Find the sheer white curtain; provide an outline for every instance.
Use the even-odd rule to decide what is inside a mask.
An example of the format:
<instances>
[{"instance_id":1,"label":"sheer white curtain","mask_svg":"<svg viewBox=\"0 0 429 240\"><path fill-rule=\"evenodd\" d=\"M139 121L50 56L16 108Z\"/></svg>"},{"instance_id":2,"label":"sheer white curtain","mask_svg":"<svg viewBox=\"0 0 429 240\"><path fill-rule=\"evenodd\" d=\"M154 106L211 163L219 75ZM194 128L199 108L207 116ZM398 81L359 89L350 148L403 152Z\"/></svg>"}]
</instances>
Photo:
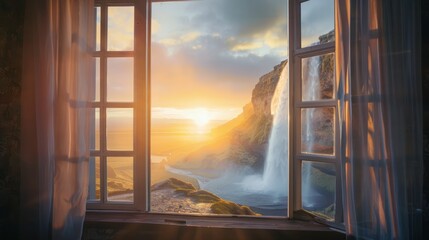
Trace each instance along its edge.
<instances>
[{"instance_id":1,"label":"sheer white curtain","mask_svg":"<svg viewBox=\"0 0 429 240\"><path fill-rule=\"evenodd\" d=\"M345 143L342 149L342 164L344 220L348 236L352 239L421 239L422 169L422 109L419 46L420 17L419 12L419 1L385 0L336 0L336 57L337 65L336 80L340 89L340 106L341 135Z\"/></svg>"},{"instance_id":2,"label":"sheer white curtain","mask_svg":"<svg viewBox=\"0 0 429 240\"><path fill-rule=\"evenodd\" d=\"M89 132L89 116L87 106L94 87L90 78L93 74L92 61L89 52L90 43L87 36L91 32L93 8L93 2L89 0L74 1L70 0L27 0L26 7L24 38L22 95L21 130L21 239L80 239L84 219L88 180Z\"/></svg>"}]
</instances>

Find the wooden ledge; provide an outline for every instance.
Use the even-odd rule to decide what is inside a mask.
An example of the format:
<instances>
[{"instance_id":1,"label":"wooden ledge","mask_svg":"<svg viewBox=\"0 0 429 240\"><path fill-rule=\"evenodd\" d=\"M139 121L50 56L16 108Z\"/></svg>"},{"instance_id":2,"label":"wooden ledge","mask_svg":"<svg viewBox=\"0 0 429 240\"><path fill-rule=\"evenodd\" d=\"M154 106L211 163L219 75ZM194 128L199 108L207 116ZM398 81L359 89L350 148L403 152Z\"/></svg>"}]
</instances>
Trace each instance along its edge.
<instances>
[{"instance_id":1,"label":"wooden ledge","mask_svg":"<svg viewBox=\"0 0 429 240\"><path fill-rule=\"evenodd\" d=\"M345 234L328 227L312 221L307 221L291 220L284 218L250 217L234 216L206 216L145 213L110 211L88 211L85 220L83 239L194 239L202 239L206 240L215 239L345 239Z\"/></svg>"}]
</instances>

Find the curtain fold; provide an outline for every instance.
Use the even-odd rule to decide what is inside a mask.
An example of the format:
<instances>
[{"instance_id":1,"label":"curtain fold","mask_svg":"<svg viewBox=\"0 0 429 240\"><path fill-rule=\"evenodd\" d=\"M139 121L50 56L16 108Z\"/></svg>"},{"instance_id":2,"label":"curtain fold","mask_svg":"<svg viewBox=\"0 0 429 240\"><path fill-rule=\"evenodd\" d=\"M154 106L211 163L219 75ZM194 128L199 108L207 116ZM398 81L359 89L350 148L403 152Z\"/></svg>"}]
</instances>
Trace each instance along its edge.
<instances>
[{"instance_id":1,"label":"curtain fold","mask_svg":"<svg viewBox=\"0 0 429 240\"><path fill-rule=\"evenodd\" d=\"M421 219L423 167L422 158L422 110L419 44L420 38L420 28L419 1L383 0L336 0L336 60L337 64L336 81L339 87L339 98L340 134L344 144L341 149L344 220L347 233L350 238L363 239L421 239L422 233Z\"/></svg>"},{"instance_id":2,"label":"curtain fold","mask_svg":"<svg viewBox=\"0 0 429 240\"><path fill-rule=\"evenodd\" d=\"M94 87L92 82L93 72L93 61L90 53L92 26L92 18L94 10L92 1L52 0L30 1L26 2L23 56L23 75L21 97L21 235L21 239L80 239L82 231L88 188L89 128L89 110L88 106Z\"/></svg>"}]
</instances>

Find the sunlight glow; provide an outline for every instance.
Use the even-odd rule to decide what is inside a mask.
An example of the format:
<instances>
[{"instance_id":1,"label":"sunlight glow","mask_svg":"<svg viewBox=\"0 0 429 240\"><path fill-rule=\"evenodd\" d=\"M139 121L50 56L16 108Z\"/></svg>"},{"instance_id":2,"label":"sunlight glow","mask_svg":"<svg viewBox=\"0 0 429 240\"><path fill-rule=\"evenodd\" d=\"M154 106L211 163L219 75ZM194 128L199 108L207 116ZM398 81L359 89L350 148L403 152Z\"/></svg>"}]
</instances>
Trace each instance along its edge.
<instances>
[{"instance_id":1,"label":"sunlight glow","mask_svg":"<svg viewBox=\"0 0 429 240\"><path fill-rule=\"evenodd\" d=\"M190 117L198 127L203 127L207 125L211 119L211 117L209 113L210 112L206 110L208 109L202 108L198 108L196 109L195 109Z\"/></svg>"}]
</instances>

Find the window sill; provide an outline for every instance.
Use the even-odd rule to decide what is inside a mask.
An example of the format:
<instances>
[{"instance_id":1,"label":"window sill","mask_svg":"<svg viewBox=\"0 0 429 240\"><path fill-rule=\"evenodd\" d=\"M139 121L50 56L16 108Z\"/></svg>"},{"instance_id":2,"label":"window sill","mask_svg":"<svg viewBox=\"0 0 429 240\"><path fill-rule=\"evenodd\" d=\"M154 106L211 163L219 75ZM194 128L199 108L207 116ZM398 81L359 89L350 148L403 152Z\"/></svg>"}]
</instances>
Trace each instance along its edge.
<instances>
[{"instance_id":1,"label":"window sill","mask_svg":"<svg viewBox=\"0 0 429 240\"><path fill-rule=\"evenodd\" d=\"M324 239L345 239L345 234L313 221L291 220L283 218L252 217L232 216L204 216L182 215L152 213L150 214L144 213L117 211L87 211L85 219L84 235L82 239L141 239L144 237L162 239L198 239L202 236L206 239L286 239Z\"/></svg>"}]
</instances>

